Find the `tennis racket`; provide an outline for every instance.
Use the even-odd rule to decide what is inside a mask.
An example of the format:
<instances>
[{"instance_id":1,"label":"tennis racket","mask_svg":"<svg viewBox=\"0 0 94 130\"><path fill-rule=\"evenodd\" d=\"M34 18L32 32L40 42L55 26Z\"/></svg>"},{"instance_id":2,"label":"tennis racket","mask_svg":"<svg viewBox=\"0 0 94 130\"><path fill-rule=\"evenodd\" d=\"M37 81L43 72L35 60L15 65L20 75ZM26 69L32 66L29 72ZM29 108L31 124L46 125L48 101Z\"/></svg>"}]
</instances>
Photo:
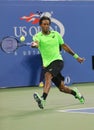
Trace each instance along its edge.
<instances>
[{"instance_id":1,"label":"tennis racket","mask_svg":"<svg viewBox=\"0 0 94 130\"><path fill-rule=\"evenodd\" d=\"M1 42L0 45L1 49L6 53L12 53L16 51L19 47L26 46L30 46L33 44L31 43L21 43L19 40L12 36L6 36L8 37L4 37Z\"/></svg>"}]
</instances>

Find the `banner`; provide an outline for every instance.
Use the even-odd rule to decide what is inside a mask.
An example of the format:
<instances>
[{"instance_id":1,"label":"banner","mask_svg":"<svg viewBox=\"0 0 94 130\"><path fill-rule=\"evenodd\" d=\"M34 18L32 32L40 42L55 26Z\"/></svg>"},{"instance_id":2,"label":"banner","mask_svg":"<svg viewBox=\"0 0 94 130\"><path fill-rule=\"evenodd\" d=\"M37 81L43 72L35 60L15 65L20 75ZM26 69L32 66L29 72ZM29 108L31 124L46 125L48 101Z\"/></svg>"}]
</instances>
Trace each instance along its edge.
<instances>
[{"instance_id":1,"label":"banner","mask_svg":"<svg viewBox=\"0 0 94 130\"><path fill-rule=\"evenodd\" d=\"M26 37L26 42L31 42L33 37L36 33L40 31L40 28L38 22L39 22L40 14L41 16L45 15L50 17L52 22L51 27L51 29L58 31L62 36L64 39L65 43L67 43L79 56L84 57L85 57L86 61L82 64L80 64L70 55L62 50L62 57L63 55L65 65L63 71L62 69L62 73L65 77L65 83L67 84L83 82L94 82L94 71L92 68L92 56L94 56L94 35L93 37L94 31L94 3L92 2L82 2L84 3L78 2L44 2L37 2L33 2L33 3L29 1L21 2L17 2L10 1L6 2L0 2L0 17L1 15L0 24L0 41L6 36L14 36L19 39L22 34ZM40 54L38 50L39 49L33 49L29 47L22 47L18 49L12 54L8 54L4 53L0 48L0 87L7 87L28 86L34 86L39 84L40 79L40 75L42 67L42 63Z\"/></svg>"}]
</instances>

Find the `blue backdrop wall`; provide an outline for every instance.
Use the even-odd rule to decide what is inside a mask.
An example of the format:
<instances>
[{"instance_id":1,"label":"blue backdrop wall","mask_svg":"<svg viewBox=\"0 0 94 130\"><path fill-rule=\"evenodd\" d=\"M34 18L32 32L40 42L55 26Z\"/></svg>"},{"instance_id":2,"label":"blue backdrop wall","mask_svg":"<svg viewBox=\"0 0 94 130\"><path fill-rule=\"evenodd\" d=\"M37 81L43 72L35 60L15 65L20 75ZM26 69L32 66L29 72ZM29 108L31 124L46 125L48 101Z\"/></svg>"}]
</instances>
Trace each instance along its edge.
<instances>
[{"instance_id":1,"label":"blue backdrop wall","mask_svg":"<svg viewBox=\"0 0 94 130\"><path fill-rule=\"evenodd\" d=\"M41 12L41 15L46 15L50 17L51 17L52 22L51 29L58 30L56 31L60 32L65 42L66 43L77 53L82 57L85 57L86 61L85 60L84 64L80 64L71 56L62 50L62 52L61 52L65 62L65 66L63 70L62 69L62 73L65 77L65 83L67 84L83 82L94 82L94 71L92 67L92 56L94 56L94 2L32 2L28 1L22 2L5 1L1 1L0 4L0 42L4 36L14 36L19 39L20 36L23 35L26 37L26 42L28 42L32 41L32 37L40 30L38 23L39 19L39 12ZM41 61L41 57L38 50L37 49L33 49L29 47L22 47L12 54L8 54L4 53L0 48L0 87L10 87L25 86L29 86L38 85L39 83L42 64Z\"/></svg>"}]
</instances>

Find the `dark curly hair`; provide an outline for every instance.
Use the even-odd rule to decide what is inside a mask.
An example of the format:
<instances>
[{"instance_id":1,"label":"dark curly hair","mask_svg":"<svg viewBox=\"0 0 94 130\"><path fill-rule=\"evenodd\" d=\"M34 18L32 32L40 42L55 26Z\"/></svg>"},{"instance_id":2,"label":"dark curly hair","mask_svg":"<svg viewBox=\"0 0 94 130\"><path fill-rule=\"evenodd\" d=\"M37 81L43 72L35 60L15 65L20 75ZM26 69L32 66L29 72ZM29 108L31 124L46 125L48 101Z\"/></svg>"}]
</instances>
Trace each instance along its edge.
<instances>
[{"instance_id":1,"label":"dark curly hair","mask_svg":"<svg viewBox=\"0 0 94 130\"><path fill-rule=\"evenodd\" d=\"M51 23L51 19L49 17L45 16L44 16L42 17L41 17L39 21L39 25L41 25L43 20L48 20L50 25Z\"/></svg>"}]
</instances>

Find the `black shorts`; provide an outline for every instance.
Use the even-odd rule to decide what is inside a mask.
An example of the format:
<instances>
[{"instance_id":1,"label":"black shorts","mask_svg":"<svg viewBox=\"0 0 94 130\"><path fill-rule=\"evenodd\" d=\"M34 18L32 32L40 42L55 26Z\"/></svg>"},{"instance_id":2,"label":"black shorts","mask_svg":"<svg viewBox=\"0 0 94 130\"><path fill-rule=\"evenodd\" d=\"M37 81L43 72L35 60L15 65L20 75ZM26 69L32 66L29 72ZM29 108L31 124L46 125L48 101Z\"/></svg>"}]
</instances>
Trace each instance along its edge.
<instances>
[{"instance_id":1,"label":"black shorts","mask_svg":"<svg viewBox=\"0 0 94 130\"><path fill-rule=\"evenodd\" d=\"M52 81L58 88L59 86L60 85L62 80L64 81L64 76L61 75L61 70L62 70L64 66L64 62L61 60L56 60L54 61L49 65L45 68L44 69L44 73L48 72L52 74L53 78L52 77Z\"/></svg>"}]
</instances>

